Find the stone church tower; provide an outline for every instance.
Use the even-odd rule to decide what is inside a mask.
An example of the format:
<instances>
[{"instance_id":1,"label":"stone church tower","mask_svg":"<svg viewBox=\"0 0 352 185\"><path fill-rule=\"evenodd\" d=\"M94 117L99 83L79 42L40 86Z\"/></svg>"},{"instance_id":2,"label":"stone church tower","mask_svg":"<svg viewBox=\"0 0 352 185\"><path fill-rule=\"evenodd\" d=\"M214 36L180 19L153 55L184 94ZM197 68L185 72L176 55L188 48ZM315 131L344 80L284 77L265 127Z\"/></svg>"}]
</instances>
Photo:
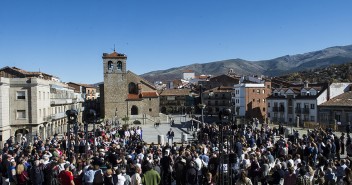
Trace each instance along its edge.
<instances>
[{"instance_id":1,"label":"stone church tower","mask_svg":"<svg viewBox=\"0 0 352 185\"><path fill-rule=\"evenodd\" d=\"M120 119L126 116L136 119L142 118L148 116L155 117L159 117L159 96L155 87L147 81L130 71L126 71L126 66L127 56L124 54L120 54L115 51L112 53L103 53L104 81L103 95L104 113L105 119Z\"/></svg>"}]
</instances>

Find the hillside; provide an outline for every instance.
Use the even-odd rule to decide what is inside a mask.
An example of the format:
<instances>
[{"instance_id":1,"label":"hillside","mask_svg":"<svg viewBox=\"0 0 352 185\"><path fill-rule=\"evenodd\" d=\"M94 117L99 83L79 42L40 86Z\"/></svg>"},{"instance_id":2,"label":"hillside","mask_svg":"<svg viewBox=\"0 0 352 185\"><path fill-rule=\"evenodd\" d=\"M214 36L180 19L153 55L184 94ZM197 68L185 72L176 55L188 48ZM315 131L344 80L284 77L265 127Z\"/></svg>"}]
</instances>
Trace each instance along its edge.
<instances>
[{"instance_id":1,"label":"hillside","mask_svg":"<svg viewBox=\"0 0 352 185\"><path fill-rule=\"evenodd\" d=\"M140 75L144 78L151 82L158 80L171 80L177 78L181 78L183 70L193 70L198 75L203 74L218 75L226 73L231 67L237 75L246 75L251 74L271 76L278 76L294 72L301 71L312 70L329 66L347 63L352 61L352 45L347 46L340 46L332 47L317 51L309 52L309 53L293 55L288 55L269 60L253 61L248 61L240 59L232 59L212 62L199 64L199 63L163 70L154 71Z\"/></svg>"},{"instance_id":2,"label":"hillside","mask_svg":"<svg viewBox=\"0 0 352 185\"><path fill-rule=\"evenodd\" d=\"M279 79L290 82L302 82L306 80L307 80L312 83L317 82L352 82L352 61L348 63L337 65L332 65L328 67L313 69L315 70L310 70L292 73L278 77Z\"/></svg>"}]
</instances>

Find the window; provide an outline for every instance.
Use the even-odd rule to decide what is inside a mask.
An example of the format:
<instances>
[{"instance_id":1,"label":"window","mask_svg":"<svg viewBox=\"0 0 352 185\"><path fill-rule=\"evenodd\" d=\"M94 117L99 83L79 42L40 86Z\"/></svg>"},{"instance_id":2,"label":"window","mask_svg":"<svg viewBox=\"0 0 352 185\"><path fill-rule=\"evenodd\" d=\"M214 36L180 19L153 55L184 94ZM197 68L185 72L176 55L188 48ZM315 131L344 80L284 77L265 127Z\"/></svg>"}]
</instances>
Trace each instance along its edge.
<instances>
[{"instance_id":1,"label":"window","mask_svg":"<svg viewBox=\"0 0 352 185\"><path fill-rule=\"evenodd\" d=\"M117 63L117 70L121 70L120 71L122 70L122 63L123 62L119 61Z\"/></svg>"},{"instance_id":2,"label":"window","mask_svg":"<svg viewBox=\"0 0 352 185\"><path fill-rule=\"evenodd\" d=\"M17 99L25 99L25 91L17 91L16 94Z\"/></svg>"},{"instance_id":3,"label":"window","mask_svg":"<svg viewBox=\"0 0 352 185\"><path fill-rule=\"evenodd\" d=\"M262 94L265 94L265 90L262 90Z\"/></svg>"},{"instance_id":4,"label":"window","mask_svg":"<svg viewBox=\"0 0 352 185\"><path fill-rule=\"evenodd\" d=\"M267 85L268 90L270 87L270 85Z\"/></svg>"},{"instance_id":5,"label":"window","mask_svg":"<svg viewBox=\"0 0 352 185\"><path fill-rule=\"evenodd\" d=\"M296 108L301 108L301 104L299 103L297 103L296 106Z\"/></svg>"},{"instance_id":6,"label":"window","mask_svg":"<svg viewBox=\"0 0 352 185\"><path fill-rule=\"evenodd\" d=\"M152 112L152 108L149 108L149 112Z\"/></svg>"},{"instance_id":7,"label":"window","mask_svg":"<svg viewBox=\"0 0 352 185\"><path fill-rule=\"evenodd\" d=\"M128 90L130 94L138 94L138 89L136 84L132 82L130 82L128 86L129 89Z\"/></svg>"},{"instance_id":8,"label":"window","mask_svg":"<svg viewBox=\"0 0 352 185\"><path fill-rule=\"evenodd\" d=\"M39 94L38 98L40 101L41 97L41 91L39 91L38 96Z\"/></svg>"},{"instance_id":9,"label":"window","mask_svg":"<svg viewBox=\"0 0 352 185\"><path fill-rule=\"evenodd\" d=\"M310 121L315 121L315 116L310 116Z\"/></svg>"},{"instance_id":10,"label":"window","mask_svg":"<svg viewBox=\"0 0 352 185\"><path fill-rule=\"evenodd\" d=\"M257 102L260 103L260 99L257 99Z\"/></svg>"},{"instance_id":11,"label":"window","mask_svg":"<svg viewBox=\"0 0 352 185\"><path fill-rule=\"evenodd\" d=\"M260 94L260 90L258 88L256 91L257 94Z\"/></svg>"},{"instance_id":12,"label":"window","mask_svg":"<svg viewBox=\"0 0 352 185\"><path fill-rule=\"evenodd\" d=\"M266 101L266 99L263 99L263 103L267 102Z\"/></svg>"},{"instance_id":13,"label":"window","mask_svg":"<svg viewBox=\"0 0 352 185\"><path fill-rule=\"evenodd\" d=\"M315 109L315 104L311 104L310 107L311 109Z\"/></svg>"},{"instance_id":14,"label":"window","mask_svg":"<svg viewBox=\"0 0 352 185\"><path fill-rule=\"evenodd\" d=\"M255 91L255 89L253 89L253 94Z\"/></svg>"},{"instance_id":15,"label":"window","mask_svg":"<svg viewBox=\"0 0 352 185\"><path fill-rule=\"evenodd\" d=\"M45 92L43 92L43 100L45 100Z\"/></svg>"},{"instance_id":16,"label":"window","mask_svg":"<svg viewBox=\"0 0 352 185\"><path fill-rule=\"evenodd\" d=\"M255 99L253 99L252 102L255 102Z\"/></svg>"},{"instance_id":17,"label":"window","mask_svg":"<svg viewBox=\"0 0 352 185\"><path fill-rule=\"evenodd\" d=\"M41 109L39 109L39 117L41 117Z\"/></svg>"},{"instance_id":18,"label":"window","mask_svg":"<svg viewBox=\"0 0 352 185\"><path fill-rule=\"evenodd\" d=\"M263 107L263 111L265 112L265 107Z\"/></svg>"},{"instance_id":19,"label":"window","mask_svg":"<svg viewBox=\"0 0 352 185\"><path fill-rule=\"evenodd\" d=\"M270 107L270 102L268 102L268 107Z\"/></svg>"},{"instance_id":20,"label":"window","mask_svg":"<svg viewBox=\"0 0 352 185\"><path fill-rule=\"evenodd\" d=\"M26 114L25 110L17 110L16 114L16 118L19 119L25 119L26 118Z\"/></svg>"},{"instance_id":21,"label":"window","mask_svg":"<svg viewBox=\"0 0 352 185\"><path fill-rule=\"evenodd\" d=\"M267 116L270 117L270 113L268 113Z\"/></svg>"},{"instance_id":22,"label":"window","mask_svg":"<svg viewBox=\"0 0 352 185\"><path fill-rule=\"evenodd\" d=\"M215 101L215 105L217 106L218 105L218 101Z\"/></svg>"},{"instance_id":23,"label":"window","mask_svg":"<svg viewBox=\"0 0 352 185\"><path fill-rule=\"evenodd\" d=\"M108 61L108 70L111 70L109 71L113 70L113 62L112 61Z\"/></svg>"}]
</instances>

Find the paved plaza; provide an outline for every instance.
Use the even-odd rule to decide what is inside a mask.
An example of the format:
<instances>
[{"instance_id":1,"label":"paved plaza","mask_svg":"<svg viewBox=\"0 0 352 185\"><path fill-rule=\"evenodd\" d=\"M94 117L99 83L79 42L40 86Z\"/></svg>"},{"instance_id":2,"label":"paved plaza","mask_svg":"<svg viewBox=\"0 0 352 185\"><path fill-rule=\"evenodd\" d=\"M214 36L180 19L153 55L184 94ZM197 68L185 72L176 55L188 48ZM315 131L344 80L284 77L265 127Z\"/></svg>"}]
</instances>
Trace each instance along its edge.
<instances>
[{"instance_id":1,"label":"paved plaza","mask_svg":"<svg viewBox=\"0 0 352 185\"><path fill-rule=\"evenodd\" d=\"M189 141L193 139L192 133L194 132L190 131L187 131L186 125L190 123L190 119L183 116L175 116L173 117L174 121L174 125L172 127L169 122L170 121L167 121L161 122L159 126L154 126L154 124L136 125L132 125L134 126L138 126L142 127L143 131L143 140L149 144L153 142L157 144L158 142L158 136L161 135L164 139L165 142L167 142L167 138L166 137L167 133L171 128L174 132L174 142L179 143L181 143L182 135L182 134L186 134L187 136L187 140Z\"/></svg>"}]
</instances>

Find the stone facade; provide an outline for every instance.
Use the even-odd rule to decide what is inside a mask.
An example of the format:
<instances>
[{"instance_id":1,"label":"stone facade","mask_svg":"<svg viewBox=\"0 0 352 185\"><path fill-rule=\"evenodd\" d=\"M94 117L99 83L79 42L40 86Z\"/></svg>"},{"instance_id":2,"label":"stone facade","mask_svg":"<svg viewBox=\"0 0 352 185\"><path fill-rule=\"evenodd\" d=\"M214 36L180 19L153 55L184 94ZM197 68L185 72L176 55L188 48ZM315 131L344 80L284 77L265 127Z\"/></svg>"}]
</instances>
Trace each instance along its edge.
<instances>
[{"instance_id":1,"label":"stone facade","mask_svg":"<svg viewBox=\"0 0 352 185\"><path fill-rule=\"evenodd\" d=\"M109 54L105 53L103 55L104 79L103 92L104 94L100 96L105 99L101 102L103 102L103 110L104 118L113 120L120 119L126 116L129 117L133 116L136 117L141 117L144 115L148 115L152 117L159 117L159 96L157 92L155 87L145 80L137 75L130 71L126 71L126 64L127 56L119 53L115 52Z\"/></svg>"},{"instance_id":2,"label":"stone facade","mask_svg":"<svg viewBox=\"0 0 352 185\"><path fill-rule=\"evenodd\" d=\"M13 67L14 68L5 67L0 70L1 77L0 78L0 147L3 147L3 143L12 136L15 136L14 141L20 141L22 136L26 136L28 141L32 142L32 139L34 135L40 136L44 139L50 137L56 133L60 134L67 131L66 110L73 109L79 110L78 120L81 121L82 111L83 111L82 104L84 99L82 98L80 93L75 93L67 84L59 82L56 76L54 79L48 78L53 76L43 73L29 72Z\"/></svg>"}]
</instances>

